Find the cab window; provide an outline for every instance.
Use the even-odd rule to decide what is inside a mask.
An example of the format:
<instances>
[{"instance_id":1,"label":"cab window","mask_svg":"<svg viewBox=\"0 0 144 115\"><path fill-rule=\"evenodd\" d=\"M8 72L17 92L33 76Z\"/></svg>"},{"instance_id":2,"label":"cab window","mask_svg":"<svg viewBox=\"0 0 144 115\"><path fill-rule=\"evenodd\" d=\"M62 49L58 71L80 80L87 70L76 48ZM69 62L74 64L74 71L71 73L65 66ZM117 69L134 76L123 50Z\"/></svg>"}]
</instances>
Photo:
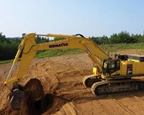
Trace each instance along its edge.
<instances>
[{"instance_id":1,"label":"cab window","mask_svg":"<svg viewBox=\"0 0 144 115\"><path fill-rule=\"evenodd\" d=\"M112 61L109 65L110 70L111 69L115 68L115 63L113 62Z\"/></svg>"},{"instance_id":2,"label":"cab window","mask_svg":"<svg viewBox=\"0 0 144 115\"><path fill-rule=\"evenodd\" d=\"M117 68L121 67L120 66L120 61L117 61L116 64Z\"/></svg>"}]
</instances>

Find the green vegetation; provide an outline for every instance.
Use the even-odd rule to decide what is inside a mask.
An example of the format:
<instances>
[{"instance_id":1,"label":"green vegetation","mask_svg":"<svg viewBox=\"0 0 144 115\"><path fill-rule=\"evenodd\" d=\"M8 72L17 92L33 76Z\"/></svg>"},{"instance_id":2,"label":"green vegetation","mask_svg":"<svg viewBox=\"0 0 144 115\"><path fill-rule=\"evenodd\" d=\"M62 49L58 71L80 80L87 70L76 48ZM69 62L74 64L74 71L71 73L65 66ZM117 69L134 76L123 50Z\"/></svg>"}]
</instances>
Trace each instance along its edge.
<instances>
[{"instance_id":1,"label":"green vegetation","mask_svg":"<svg viewBox=\"0 0 144 115\"><path fill-rule=\"evenodd\" d=\"M38 58L50 57L57 56L71 54L75 54L82 53L85 51L78 49L57 49L59 50L54 50L44 51L38 52L35 57Z\"/></svg>"},{"instance_id":2,"label":"green vegetation","mask_svg":"<svg viewBox=\"0 0 144 115\"><path fill-rule=\"evenodd\" d=\"M122 31L122 32L113 34L109 37L105 36L105 35L101 37L89 37L89 39L90 39L100 46L104 51L115 52L120 50L135 49L144 49L144 35L138 34L131 34L131 35L127 32L126 31ZM21 40L21 38L20 37L14 38L7 38L4 34L3 36L1 32L0 35L0 64L2 63L6 63L11 62L13 58L14 58L18 48L19 44ZM65 54L73 54L85 52L79 49L64 49L62 50L57 50L43 51L39 51L36 55L35 57L38 58L50 57L55 56L59 56ZM53 40L45 39L47 38L37 36L36 38L36 42L39 43L54 41L59 40L64 38L54 38Z\"/></svg>"},{"instance_id":3,"label":"green vegetation","mask_svg":"<svg viewBox=\"0 0 144 115\"><path fill-rule=\"evenodd\" d=\"M12 60L8 60L0 61L0 64L3 64L13 62L14 59L10 59ZM17 60L20 61L22 59L20 58Z\"/></svg>"},{"instance_id":4,"label":"green vegetation","mask_svg":"<svg viewBox=\"0 0 144 115\"><path fill-rule=\"evenodd\" d=\"M3 64L13 62L13 60L7 60L3 61L0 61L0 64Z\"/></svg>"},{"instance_id":5,"label":"green vegetation","mask_svg":"<svg viewBox=\"0 0 144 115\"><path fill-rule=\"evenodd\" d=\"M89 38L95 42L95 43L100 44L119 44L126 43L124 44L135 43L144 43L144 35L138 34L134 34L130 35L128 32L124 31L121 32L117 34L117 33L112 34L109 38L106 36L105 35L101 37L93 37L95 36L91 37Z\"/></svg>"},{"instance_id":6,"label":"green vegetation","mask_svg":"<svg viewBox=\"0 0 144 115\"><path fill-rule=\"evenodd\" d=\"M122 50L135 49L144 49L144 43L135 43L133 44L110 44L100 45L101 48L105 51L107 51L114 52Z\"/></svg>"},{"instance_id":7,"label":"green vegetation","mask_svg":"<svg viewBox=\"0 0 144 115\"><path fill-rule=\"evenodd\" d=\"M59 49L57 50L41 51L37 52L36 56L34 57L36 58L40 58L51 57L63 55L74 54L84 53L85 51L78 49ZM100 45L100 46L104 51L109 52L107 51L112 52L116 52L121 50L136 49L144 49L144 43L136 43L134 44L110 44ZM0 64L12 62L14 60L6 60L4 61L0 61Z\"/></svg>"}]
</instances>

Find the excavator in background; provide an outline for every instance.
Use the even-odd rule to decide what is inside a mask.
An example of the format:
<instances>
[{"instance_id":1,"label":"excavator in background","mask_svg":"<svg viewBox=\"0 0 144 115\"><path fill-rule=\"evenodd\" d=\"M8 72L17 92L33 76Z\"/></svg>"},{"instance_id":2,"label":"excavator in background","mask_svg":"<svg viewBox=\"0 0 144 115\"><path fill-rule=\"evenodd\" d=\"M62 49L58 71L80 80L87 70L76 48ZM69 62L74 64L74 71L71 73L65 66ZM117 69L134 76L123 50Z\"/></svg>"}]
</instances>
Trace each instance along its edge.
<instances>
[{"instance_id":1,"label":"excavator in background","mask_svg":"<svg viewBox=\"0 0 144 115\"><path fill-rule=\"evenodd\" d=\"M86 38L82 35L80 34L72 35L52 34L40 35L42 34L29 33L31 34L26 34L23 38L20 44L16 55L9 73L6 80L4 84L6 86L10 89L11 93L10 100L11 98L11 108L16 109L20 108L21 101L24 95L23 91L25 90L22 85L20 85L19 81L23 78L29 66L37 51L44 50L64 49L69 48L76 48L81 49L87 52L88 55L93 62L93 74L91 75L85 76L83 79L83 83L86 87L91 88L93 94L96 95L101 95L126 92L144 90L144 81L141 79L135 79L134 77L140 76L144 76L144 57L143 55L139 55L131 54L132 55L117 54L112 58L95 43L88 38ZM52 41L44 43L41 43L37 44L35 38L37 36L43 36L50 37L63 38L63 39L56 41ZM9 79L11 73L14 66L18 60L20 56L21 54L21 59L20 63L16 77Z\"/></svg>"}]
</instances>

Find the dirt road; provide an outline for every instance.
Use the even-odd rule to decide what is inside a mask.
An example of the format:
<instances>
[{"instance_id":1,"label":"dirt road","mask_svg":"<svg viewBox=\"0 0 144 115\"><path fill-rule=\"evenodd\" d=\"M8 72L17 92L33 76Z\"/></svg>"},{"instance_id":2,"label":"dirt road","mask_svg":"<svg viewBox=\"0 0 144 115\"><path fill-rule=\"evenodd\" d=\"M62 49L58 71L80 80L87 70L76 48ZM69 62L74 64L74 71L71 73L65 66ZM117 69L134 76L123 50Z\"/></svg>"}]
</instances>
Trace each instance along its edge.
<instances>
[{"instance_id":1,"label":"dirt road","mask_svg":"<svg viewBox=\"0 0 144 115\"><path fill-rule=\"evenodd\" d=\"M82 83L82 79L84 76L92 74L92 62L87 56L87 54L74 54L76 55L71 55L55 57L50 58L38 59L34 59L27 72L25 75L24 79L21 81L24 86L30 79L35 78L40 80L43 87L44 93L51 99L47 108L43 113L43 115L122 115L120 114L127 115L143 115L144 113L144 92L129 93L104 96L97 97L92 94L90 89L84 87ZM8 92L9 92L4 86L3 88L3 83L8 72L10 68L11 64L4 64L0 66L0 101L0 115L13 115L26 114L24 108L23 111L14 111L10 109L8 98ZM36 104L35 102L35 106L36 106L38 110L40 107L37 102ZM13 76L17 73L13 71L12 76ZM135 50L131 50L131 53L134 53ZM13 69L17 71L17 66Z\"/></svg>"}]
</instances>

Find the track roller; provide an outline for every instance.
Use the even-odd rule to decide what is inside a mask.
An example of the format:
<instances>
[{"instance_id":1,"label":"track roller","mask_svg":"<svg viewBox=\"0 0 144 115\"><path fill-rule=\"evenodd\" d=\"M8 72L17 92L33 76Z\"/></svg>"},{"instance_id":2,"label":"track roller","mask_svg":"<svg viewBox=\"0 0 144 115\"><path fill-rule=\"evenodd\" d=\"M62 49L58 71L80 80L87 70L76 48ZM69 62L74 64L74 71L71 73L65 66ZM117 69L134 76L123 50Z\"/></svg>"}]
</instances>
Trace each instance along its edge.
<instances>
[{"instance_id":1,"label":"track roller","mask_svg":"<svg viewBox=\"0 0 144 115\"><path fill-rule=\"evenodd\" d=\"M98 96L99 95L105 95L119 93L124 93L128 92L141 91L141 90L144 91L144 81L140 80L128 79L124 79L126 80L110 80L106 81L106 80L94 83L91 88L93 94Z\"/></svg>"},{"instance_id":2,"label":"track roller","mask_svg":"<svg viewBox=\"0 0 144 115\"><path fill-rule=\"evenodd\" d=\"M144 90L144 82L141 82L139 85L139 89L142 90Z\"/></svg>"},{"instance_id":3,"label":"track roller","mask_svg":"<svg viewBox=\"0 0 144 115\"><path fill-rule=\"evenodd\" d=\"M107 86L108 86L109 82L105 81L99 81L101 82L97 82L92 85L91 90L93 94L99 96L97 95L107 94L108 90L109 90ZM101 87L102 87L102 88L101 89Z\"/></svg>"}]
</instances>

